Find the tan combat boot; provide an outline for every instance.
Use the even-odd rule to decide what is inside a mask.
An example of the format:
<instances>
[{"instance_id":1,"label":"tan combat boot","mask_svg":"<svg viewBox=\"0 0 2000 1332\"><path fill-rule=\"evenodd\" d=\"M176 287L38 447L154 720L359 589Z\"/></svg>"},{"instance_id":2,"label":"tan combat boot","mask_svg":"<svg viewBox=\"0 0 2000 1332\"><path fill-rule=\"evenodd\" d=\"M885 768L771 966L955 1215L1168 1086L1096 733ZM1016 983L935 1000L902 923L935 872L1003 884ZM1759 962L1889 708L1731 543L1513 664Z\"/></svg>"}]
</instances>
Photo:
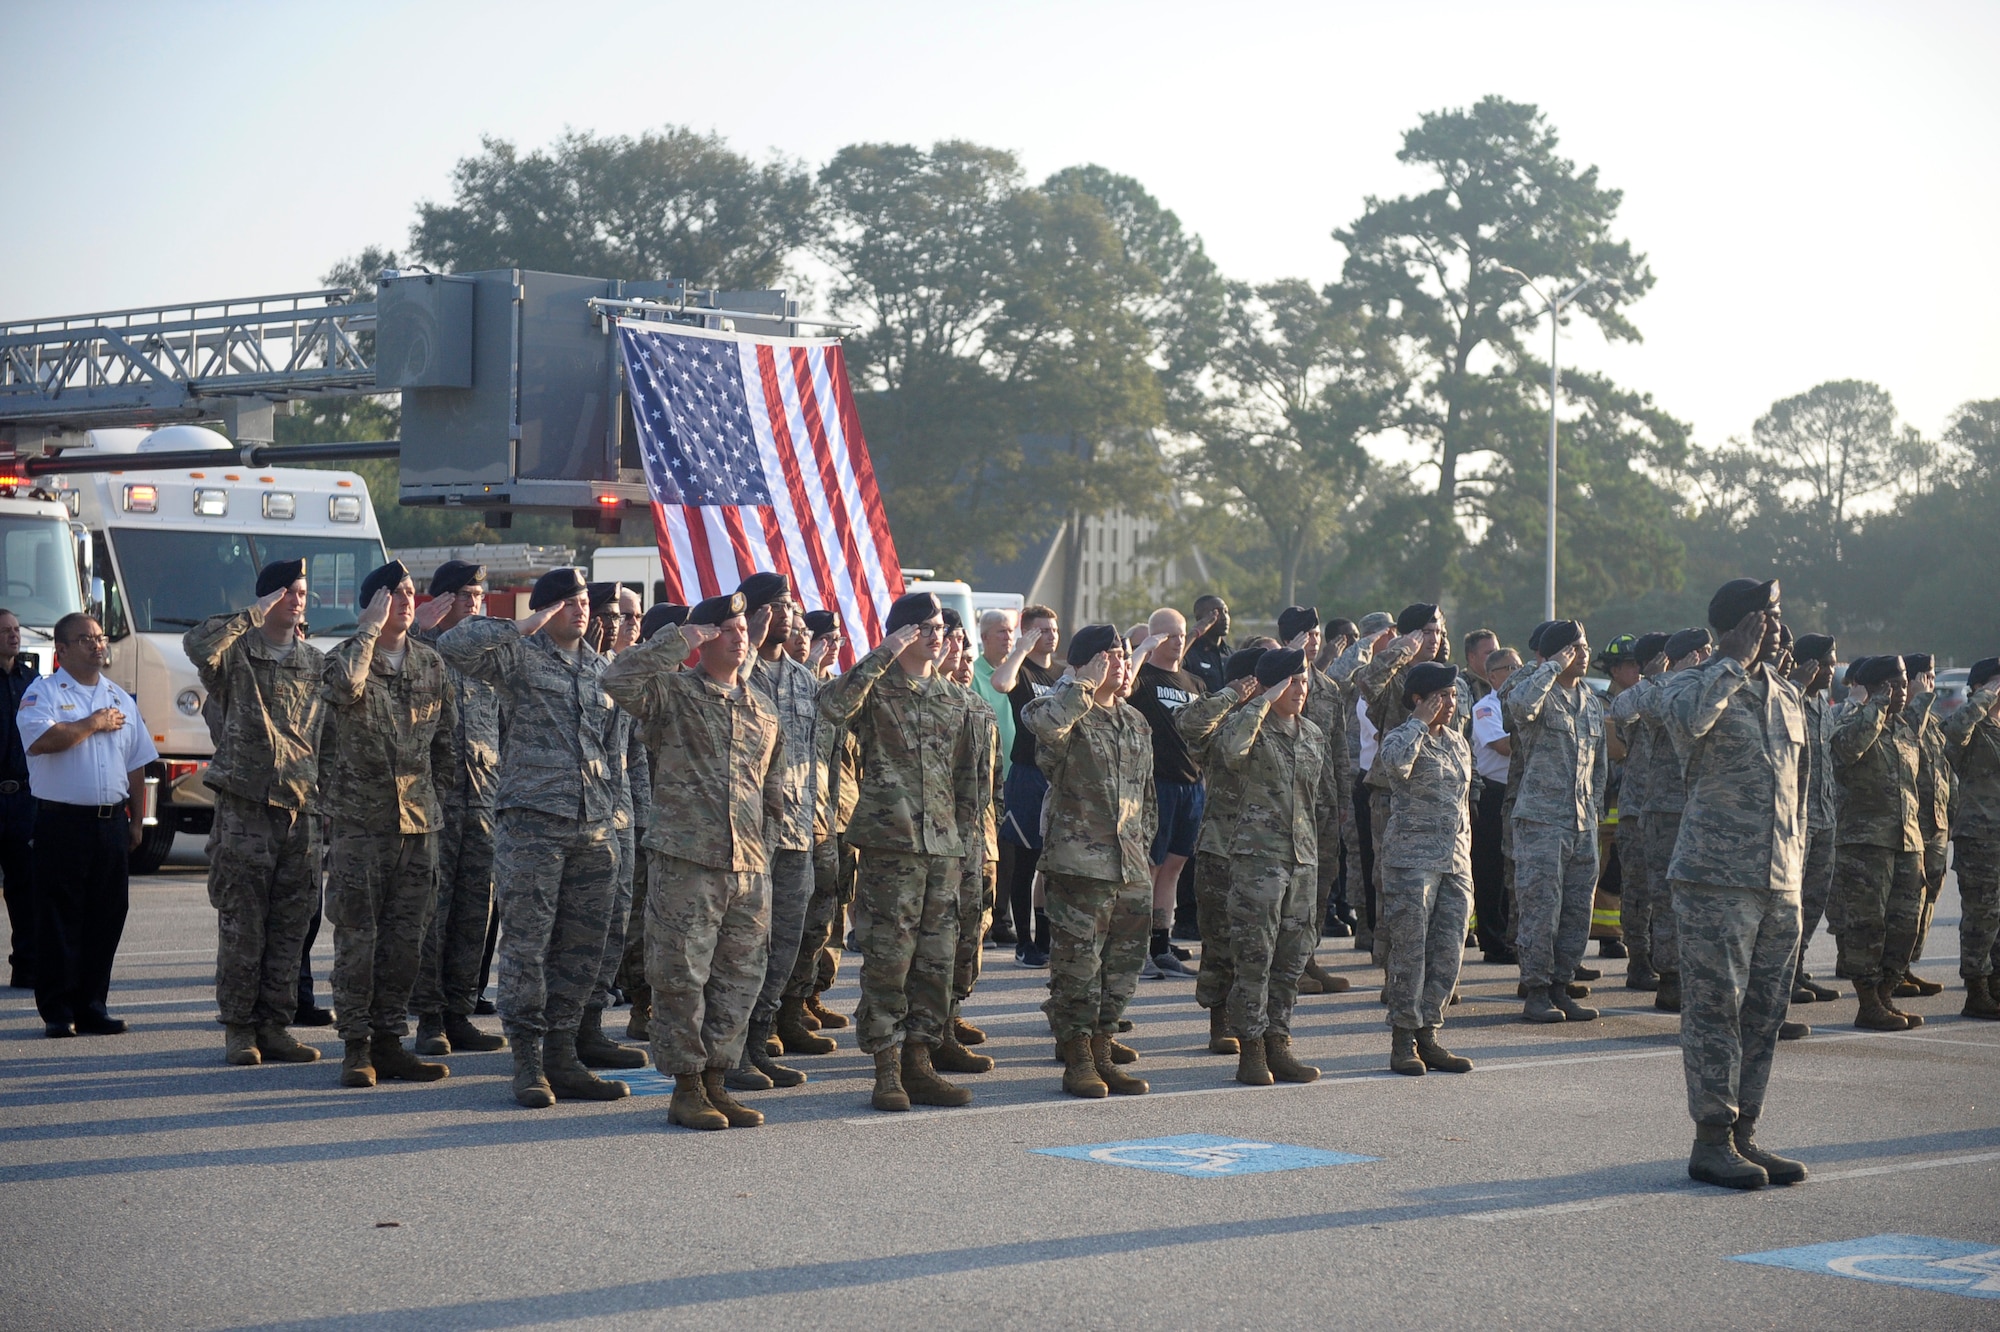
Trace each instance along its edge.
<instances>
[{"instance_id":1,"label":"tan combat boot","mask_svg":"<svg viewBox=\"0 0 2000 1332\"><path fill-rule=\"evenodd\" d=\"M1272 1070L1268 1067L1266 1044L1260 1035L1259 1037L1241 1037L1238 1067L1235 1076L1237 1081L1246 1085L1267 1086L1274 1082Z\"/></svg>"},{"instance_id":2,"label":"tan combat boot","mask_svg":"<svg viewBox=\"0 0 2000 1332\"><path fill-rule=\"evenodd\" d=\"M1803 1181L1808 1173L1806 1166L1801 1162L1773 1154L1760 1148L1754 1140L1757 1116L1740 1113L1732 1128L1733 1146L1743 1159L1765 1170L1773 1185L1788 1185Z\"/></svg>"},{"instance_id":3,"label":"tan combat boot","mask_svg":"<svg viewBox=\"0 0 2000 1332\"><path fill-rule=\"evenodd\" d=\"M806 1010L816 1022L818 1029L835 1030L847 1028L851 1023L846 1016L825 1006L817 993L804 1000L804 1006Z\"/></svg>"},{"instance_id":4,"label":"tan combat boot","mask_svg":"<svg viewBox=\"0 0 2000 1332\"><path fill-rule=\"evenodd\" d=\"M1428 1067L1415 1050L1415 1029L1393 1028L1390 1070L1399 1074L1414 1076L1424 1076Z\"/></svg>"},{"instance_id":5,"label":"tan combat boot","mask_svg":"<svg viewBox=\"0 0 2000 1332\"><path fill-rule=\"evenodd\" d=\"M646 988L635 988L631 993L631 1009L626 1026L626 1037L630 1040L644 1042L650 1040L649 1025L651 1010L651 991Z\"/></svg>"},{"instance_id":6,"label":"tan combat boot","mask_svg":"<svg viewBox=\"0 0 2000 1332\"><path fill-rule=\"evenodd\" d=\"M1111 1095L1145 1095L1150 1089L1148 1081L1124 1073L1112 1056L1111 1048L1115 1043L1108 1034L1095 1034L1088 1039L1095 1071Z\"/></svg>"},{"instance_id":7,"label":"tan combat boot","mask_svg":"<svg viewBox=\"0 0 2000 1332\"><path fill-rule=\"evenodd\" d=\"M356 1088L369 1088L377 1085L377 1079L371 1056L371 1041L367 1038L355 1038L344 1041L344 1056L340 1076L341 1085Z\"/></svg>"},{"instance_id":8,"label":"tan combat boot","mask_svg":"<svg viewBox=\"0 0 2000 1332\"><path fill-rule=\"evenodd\" d=\"M395 1033L378 1031L373 1034L371 1053L374 1066L379 1077L417 1082L431 1082L441 1080L449 1076L449 1068L445 1064L421 1060L407 1050Z\"/></svg>"},{"instance_id":9,"label":"tan combat boot","mask_svg":"<svg viewBox=\"0 0 2000 1332\"><path fill-rule=\"evenodd\" d=\"M1348 992L1352 985L1346 977L1326 971L1314 958L1306 963L1303 975L1309 976L1318 983L1320 993L1330 995Z\"/></svg>"},{"instance_id":10,"label":"tan combat boot","mask_svg":"<svg viewBox=\"0 0 2000 1332\"><path fill-rule=\"evenodd\" d=\"M1909 1025L1902 1016L1892 1013L1881 1001L1879 984L1856 980L1858 1007L1855 1024L1858 1029L1880 1031L1898 1031L1907 1030Z\"/></svg>"},{"instance_id":11,"label":"tan combat boot","mask_svg":"<svg viewBox=\"0 0 2000 1332\"><path fill-rule=\"evenodd\" d=\"M1474 1066L1471 1060L1453 1053L1441 1046L1436 1039L1437 1027L1418 1028L1414 1034L1415 1052L1427 1069L1456 1073L1471 1072Z\"/></svg>"},{"instance_id":12,"label":"tan combat boot","mask_svg":"<svg viewBox=\"0 0 2000 1332\"><path fill-rule=\"evenodd\" d=\"M968 1104L974 1099L971 1090L949 1083L936 1072L930 1047L917 1040L906 1040L903 1046L902 1061L902 1084L912 1103L944 1107L956 1107Z\"/></svg>"},{"instance_id":13,"label":"tan combat boot","mask_svg":"<svg viewBox=\"0 0 2000 1332\"><path fill-rule=\"evenodd\" d=\"M1909 1029L1914 1029L1924 1025L1922 1016L1899 1008L1893 1001L1892 996L1899 983L1892 979L1885 979L1877 988L1877 996L1883 1008L1890 1014L1903 1020Z\"/></svg>"},{"instance_id":14,"label":"tan combat boot","mask_svg":"<svg viewBox=\"0 0 2000 1332\"><path fill-rule=\"evenodd\" d=\"M577 1057L588 1068L638 1068L647 1065L647 1056L642 1051L619 1044L607 1037L602 1030L603 1008L588 1005L583 1011L576 1038Z\"/></svg>"},{"instance_id":15,"label":"tan combat boot","mask_svg":"<svg viewBox=\"0 0 2000 1332\"><path fill-rule=\"evenodd\" d=\"M1290 1035L1268 1029L1264 1037L1267 1067L1276 1079L1292 1083L1307 1083L1317 1080L1321 1074L1320 1068L1301 1062L1292 1054Z\"/></svg>"},{"instance_id":16,"label":"tan combat boot","mask_svg":"<svg viewBox=\"0 0 2000 1332\"><path fill-rule=\"evenodd\" d=\"M806 1010L804 1001L787 995L782 1000L775 1020L774 1029L787 1053L801 1055L821 1055L833 1052L838 1046L835 1039L808 1030L804 1024Z\"/></svg>"},{"instance_id":17,"label":"tan combat boot","mask_svg":"<svg viewBox=\"0 0 2000 1332\"><path fill-rule=\"evenodd\" d=\"M1109 1087L1098 1071L1091 1048L1091 1037L1086 1033L1080 1033L1059 1044L1059 1052L1064 1062L1063 1090L1070 1095L1086 1098L1103 1098L1109 1094Z\"/></svg>"},{"instance_id":18,"label":"tan combat boot","mask_svg":"<svg viewBox=\"0 0 2000 1332\"><path fill-rule=\"evenodd\" d=\"M764 1052L764 1039L772 1029L772 1022L752 1023L744 1051L750 1064L774 1087L788 1088L804 1084L809 1079L805 1072L781 1064ZM758 1090L762 1088L744 1088Z\"/></svg>"},{"instance_id":19,"label":"tan combat boot","mask_svg":"<svg viewBox=\"0 0 2000 1332\"><path fill-rule=\"evenodd\" d=\"M225 1046L226 1063L238 1066L256 1066L263 1062L257 1044L257 1028L252 1024L230 1024L226 1027Z\"/></svg>"},{"instance_id":20,"label":"tan combat boot","mask_svg":"<svg viewBox=\"0 0 2000 1332\"><path fill-rule=\"evenodd\" d=\"M908 1111L911 1107L911 1101L902 1084L900 1071L901 1055L899 1046L892 1046L876 1052L874 1056L876 1079L871 1101L873 1108L879 1111Z\"/></svg>"},{"instance_id":21,"label":"tan combat boot","mask_svg":"<svg viewBox=\"0 0 2000 1332\"><path fill-rule=\"evenodd\" d=\"M413 1047L418 1055L443 1056L453 1053L453 1047L444 1030L442 1013L419 1013Z\"/></svg>"},{"instance_id":22,"label":"tan combat boot","mask_svg":"<svg viewBox=\"0 0 2000 1332\"><path fill-rule=\"evenodd\" d=\"M444 1035L452 1050L460 1053L495 1052L505 1047L506 1041L504 1037L487 1033L479 1029L468 1015L447 1012L442 1019ZM418 1054L439 1053L423 1049L419 1044Z\"/></svg>"},{"instance_id":23,"label":"tan combat boot","mask_svg":"<svg viewBox=\"0 0 2000 1332\"><path fill-rule=\"evenodd\" d=\"M1224 1006L1219 1004L1208 1010L1209 1018L1209 1035L1207 1048L1210 1053L1222 1055L1236 1055L1240 1053L1240 1042L1229 1030Z\"/></svg>"},{"instance_id":24,"label":"tan combat boot","mask_svg":"<svg viewBox=\"0 0 2000 1332\"><path fill-rule=\"evenodd\" d=\"M629 1085L621 1081L601 1079L581 1062L576 1054L574 1032L547 1032L543 1040L543 1069L549 1085L557 1099L604 1101L622 1099L630 1094Z\"/></svg>"},{"instance_id":25,"label":"tan combat boot","mask_svg":"<svg viewBox=\"0 0 2000 1332\"><path fill-rule=\"evenodd\" d=\"M1749 1190L1762 1188L1770 1182L1769 1174L1763 1167L1742 1157L1733 1144L1733 1125L1696 1124L1696 1138L1687 1169L1690 1178L1724 1187Z\"/></svg>"},{"instance_id":26,"label":"tan combat boot","mask_svg":"<svg viewBox=\"0 0 2000 1332\"><path fill-rule=\"evenodd\" d=\"M668 1123L703 1131L725 1130L731 1126L727 1116L712 1105L706 1093L701 1069L687 1069L675 1071L675 1084L668 1111Z\"/></svg>"},{"instance_id":27,"label":"tan combat boot","mask_svg":"<svg viewBox=\"0 0 2000 1332\"><path fill-rule=\"evenodd\" d=\"M1966 978L1967 997L1961 1016L1987 1020L2000 1020L2000 1000L1996 1000L1991 978L1974 976Z\"/></svg>"},{"instance_id":28,"label":"tan combat boot","mask_svg":"<svg viewBox=\"0 0 2000 1332\"><path fill-rule=\"evenodd\" d=\"M724 1115L730 1128L760 1127L764 1122L764 1114L735 1101L724 1085L724 1069L703 1069L701 1076L702 1087L710 1106Z\"/></svg>"},{"instance_id":29,"label":"tan combat boot","mask_svg":"<svg viewBox=\"0 0 2000 1332\"><path fill-rule=\"evenodd\" d=\"M316 1062L322 1055L318 1048L298 1042L281 1023L268 1023L257 1028L256 1047L261 1058L267 1062L302 1063Z\"/></svg>"},{"instance_id":30,"label":"tan combat boot","mask_svg":"<svg viewBox=\"0 0 2000 1332\"><path fill-rule=\"evenodd\" d=\"M961 1045L972 1046L984 1043L988 1035L981 1029L967 1022L955 1015L951 1023L951 1037Z\"/></svg>"},{"instance_id":31,"label":"tan combat boot","mask_svg":"<svg viewBox=\"0 0 2000 1332\"><path fill-rule=\"evenodd\" d=\"M996 1063L991 1057L968 1050L952 1035L947 1035L937 1046L933 1056L934 1066L942 1071L963 1074L974 1074L990 1072Z\"/></svg>"},{"instance_id":32,"label":"tan combat boot","mask_svg":"<svg viewBox=\"0 0 2000 1332\"><path fill-rule=\"evenodd\" d=\"M544 1073L541 1043L530 1035L524 1039L517 1032L512 1042L515 1069L512 1081L512 1091L517 1103L527 1108L546 1109L554 1106L556 1097Z\"/></svg>"}]
</instances>

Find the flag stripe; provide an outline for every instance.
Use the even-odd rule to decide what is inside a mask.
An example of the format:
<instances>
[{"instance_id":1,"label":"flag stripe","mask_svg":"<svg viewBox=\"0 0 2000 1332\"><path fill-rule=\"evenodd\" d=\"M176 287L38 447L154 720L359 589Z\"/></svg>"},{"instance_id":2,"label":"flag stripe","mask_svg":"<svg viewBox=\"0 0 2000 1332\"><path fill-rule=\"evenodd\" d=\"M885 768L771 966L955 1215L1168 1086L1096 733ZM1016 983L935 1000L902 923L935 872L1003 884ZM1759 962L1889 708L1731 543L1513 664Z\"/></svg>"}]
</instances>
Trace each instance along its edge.
<instances>
[{"instance_id":1,"label":"flag stripe","mask_svg":"<svg viewBox=\"0 0 2000 1332\"><path fill-rule=\"evenodd\" d=\"M905 585L870 456L867 450L848 379L843 347L835 342L822 349L823 372L832 389L831 397L837 410L831 422L845 449L867 517L877 565L883 576L888 600L905 594Z\"/></svg>"},{"instance_id":2,"label":"flag stripe","mask_svg":"<svg viewBox=\"0 0 2000 1332\"><path fill-rule=\"evenodd\" d=\"M852 580L868 641L877 642L882 635L881 620L877 615L871 588L879 584L879 577L872 582L852 522L854 509L838 478L839 460L828 443L817 402L812 395L808 348L793 348L786 403L811 440L835 519L848 577Z\"/></svg>"},{"instance_id":3,"label":"flag stripe","mask_svg":"<svg viewBox=\"0 0 2000 1332\"><path fill-rule=\"evenodd\" d=\"M758 423L760 447L767 447L767 462L774 463L786 482L782 494L774 493L774 508L785 507L791 520L788 536L798 551L794 563L810 569L812 586L801 586L800 595L810 610L839 605L840 595L821 540L821 527L805 489L797 453L782 414L769 410L769 404L779 399L775 358L769 345L746 346L746 353L753 353L758 370L756 381L765 409L762 413L752 412ZM766 427L770 435L766 446Z\"/></svg>"},{"instance_id":4,"label":"flag stripe","mask_svg":"<svg viewBox=\"0 0 2000 1332\"><path fill-rule=\"evenodd\" d=\"M670 552L676 551L676 538L669 525L665 506L656 501L651 504L657 547L661 553L662 573L667 601L688 605L680 575L680 563Z\"/></svg>"},{"instance_id":5,"label":"flag stripe","mask_svg":"<svg viewBox=\"0 0 2000 1332\"><path fill-rule=\"evenodd\" d=\"M877 611L868 588L856 576L858 570L845 513L838 508L838 491L825 474L826 453L807 429L807 417L796 405L796 375L780 371L774 356L773 379L777 390L776 399L787 438L796 442L805 437L811 453L801 458L801 479L823 532L834 534L832 540L823 543L832 564L837 605L850 636L870 645L880 639L876 626L886 607L872 619L870 614Z\"/></svg>"},{"instance_id":6,"label":"flag stripe","mask_svg":"<svg viewBox=\"0 0 2000 1332\"><path fill-rule=\"evenodd\" d=\"M854 528L854 535L860 544L861 560L875 587L881 591L883 608L901 592L902 582L892 547L886 544L886 520L875 526L882 514L870 467L868 488L863 489L855 467L856 451L837 409L833 414L817 417L816 424L827 441L825 446L840 479L850 520L868 525ZM832 385L825 356L818 357L817 401L836 405L841 396ZM852 440L859 439L858 422ZM865 461L865 448L858 455Z\"/></svg>"}]
</instances>

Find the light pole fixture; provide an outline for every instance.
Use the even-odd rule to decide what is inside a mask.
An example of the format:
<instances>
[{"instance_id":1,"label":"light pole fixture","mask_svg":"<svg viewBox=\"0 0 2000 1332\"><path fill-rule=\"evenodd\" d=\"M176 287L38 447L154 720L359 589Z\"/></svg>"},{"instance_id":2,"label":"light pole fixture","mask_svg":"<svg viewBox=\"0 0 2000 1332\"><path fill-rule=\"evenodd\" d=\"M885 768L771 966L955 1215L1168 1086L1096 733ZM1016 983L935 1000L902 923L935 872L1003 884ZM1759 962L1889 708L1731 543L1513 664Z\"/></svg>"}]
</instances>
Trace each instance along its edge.
<instances>
[{"instance_id":1,"label":"light pole fixture","mask_svg":"<svg viewBox=\"0 0 2000 1332\"><path fill-rule=\"evenodd\" d=\"M1556 619L1556 559L1558 484L1558 396L1559 392L1558 341L1561 310L1572 303L1588 288L1599 280L1594 276L1587 278L1567 292L1553 298L1548 297L1533 279L1516 268L1502 264L1501 271L1512 274L1544 301L1551 325L1550 383L1550 410L1547 452L1547 522L1544 618L1550 620Z\"/></svg>"}]
</instances>

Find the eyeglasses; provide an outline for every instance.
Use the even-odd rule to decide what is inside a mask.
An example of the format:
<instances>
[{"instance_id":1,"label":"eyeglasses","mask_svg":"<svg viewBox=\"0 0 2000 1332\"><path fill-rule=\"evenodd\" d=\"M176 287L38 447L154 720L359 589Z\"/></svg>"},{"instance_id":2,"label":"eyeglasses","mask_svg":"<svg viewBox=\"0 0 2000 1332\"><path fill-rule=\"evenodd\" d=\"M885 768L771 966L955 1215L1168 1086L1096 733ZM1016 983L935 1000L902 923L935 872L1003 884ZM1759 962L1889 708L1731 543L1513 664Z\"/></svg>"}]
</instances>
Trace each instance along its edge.
<instances>
[{"instance_id":1,"label":"eyeglasses","mask_svg":"<svg viewBox=\"0 0 2000 1332\"><path fill-rule=\"evenodd\" d=\"M108 642L108 638L102 634L96 635L78 635L68 640L68 645L79 645L91 647L102 647Z\"/></svg>"}]
</instances>

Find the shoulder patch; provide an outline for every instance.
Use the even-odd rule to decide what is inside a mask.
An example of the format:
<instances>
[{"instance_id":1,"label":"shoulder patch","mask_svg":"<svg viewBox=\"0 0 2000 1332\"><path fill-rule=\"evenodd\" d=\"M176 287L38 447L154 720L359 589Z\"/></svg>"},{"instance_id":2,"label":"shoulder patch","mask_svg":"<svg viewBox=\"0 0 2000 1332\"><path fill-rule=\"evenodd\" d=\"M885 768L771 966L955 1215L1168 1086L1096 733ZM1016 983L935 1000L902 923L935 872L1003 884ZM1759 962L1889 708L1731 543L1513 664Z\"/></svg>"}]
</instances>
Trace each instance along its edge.
<instances>
[{"instance_id":1,"label":"shoulder patch","mask_svg":"<svg viewBox=\"0 0 2000 1332\"><path fill-rule=\"evenodd\" d=\"M22 706L33 705L38 701L38 696L32 692L25 695L21 701Z\"/></svg>"}]
</instances>

